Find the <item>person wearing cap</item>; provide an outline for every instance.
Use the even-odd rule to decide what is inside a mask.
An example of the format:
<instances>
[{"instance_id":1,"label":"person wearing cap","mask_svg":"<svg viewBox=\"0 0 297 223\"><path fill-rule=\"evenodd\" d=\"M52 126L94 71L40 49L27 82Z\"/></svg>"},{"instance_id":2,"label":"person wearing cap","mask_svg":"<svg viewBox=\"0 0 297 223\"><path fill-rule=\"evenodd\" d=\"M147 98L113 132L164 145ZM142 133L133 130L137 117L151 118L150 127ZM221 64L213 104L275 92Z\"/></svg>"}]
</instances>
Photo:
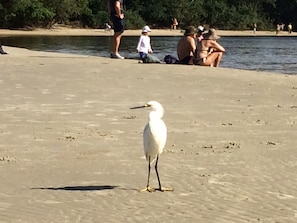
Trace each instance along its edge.
<instances>
[{"instance_id":1,"label":"person wearing cap","mask_svg":"<svg viewBox=\"0 0 297 223\"><path fill-rule=\"evenodd\" d=\"M177 45L177 53L180 65L181 64L187 64L192 65L195 63L193 63L196 47L196 40L195 42L197 30L196 29L194 26L190 26L185 29L185 31L184 36L180 39Z\"/></svg>"},{"instance_id":2,"label":"person wearing cap","mask_svg":"<svg viewBox=\"0 0 297 223\"><path fill-rule=\"evenodd\" d=\"M197 37L197 41L200 42L203 38L204 27L200 25L198 27Z\"/></svg>"},{"instance_id":3,"label":"person wearing cap","mask_svg":"<svg viewBox=\"0 0 297 223\"><path fill-rule=\"evenodd\" d=\"M153 51L151 47L150 39L149 34L151 31L150 27L146 25L146 26L143 27L141 35L138 42L137 48L136 48L139 54L140 58L140 60L144 61L147 57L148 53L153 53Z\"/></svg>"},{"instance_id":4,"label":"person wearing cap","mask_svg":"<svg viewBox=\"0 0 297 223\"><path fill-rule=\"evenodd\" d=\"M203 39L199 42L197 44L196 56L195 61L198 65L205 66L213 66L218 67L222 59L225 48L216 41L220 38L216 33L216 29L211 28L207 33L203 34Z\"/></svg>"}]
</instances>

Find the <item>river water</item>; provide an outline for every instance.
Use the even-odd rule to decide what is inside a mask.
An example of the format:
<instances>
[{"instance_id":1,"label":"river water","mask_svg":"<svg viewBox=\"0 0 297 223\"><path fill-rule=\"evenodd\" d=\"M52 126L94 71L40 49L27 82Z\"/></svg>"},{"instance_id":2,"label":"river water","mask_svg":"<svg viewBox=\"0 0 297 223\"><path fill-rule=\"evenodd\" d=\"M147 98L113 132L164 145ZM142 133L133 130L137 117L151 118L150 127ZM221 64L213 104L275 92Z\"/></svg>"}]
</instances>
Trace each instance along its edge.
<instances>
[{"instance_id":1,"label":"river water","mask_svg":"<svg viewBox=\"0 0 297 223\"><path fill-rule=\"evenodd\" d=\"M250 70L264 71L276 73L293 74L297 74L297 37L287 37L279 36L269 37L252 36L248 37L222 37L219 41L226 49L221 65L221 67L236 68ZM26 49L67 53L88 55L108 57L110 53L111 37L101 36L40 36L15 36L13 37L1 37L1 41L3 45L28 48ZM154 53L158 58L163 59L165 55L170 54L176 56L176 46L180 37L163 37L151 36L151 42ZM123 56L130 58L137 58L136 47L139 37L123 36L121 44L120 51Z\"/></svg>"}]
</instances>

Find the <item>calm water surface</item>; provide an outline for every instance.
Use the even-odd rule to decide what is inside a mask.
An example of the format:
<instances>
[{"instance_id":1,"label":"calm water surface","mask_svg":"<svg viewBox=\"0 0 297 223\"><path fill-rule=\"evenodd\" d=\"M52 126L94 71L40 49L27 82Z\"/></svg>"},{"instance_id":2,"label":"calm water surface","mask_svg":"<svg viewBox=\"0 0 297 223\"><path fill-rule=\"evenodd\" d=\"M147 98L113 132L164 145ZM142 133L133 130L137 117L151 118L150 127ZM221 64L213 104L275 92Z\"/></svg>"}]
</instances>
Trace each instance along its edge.
<instances>
[{"instance_id":1,"label":"calm water surface","mask_svg":"<svg viewBox=\"0 0 297 223\"><path fill-rule=\"evenodd\" d=\"M227 50L222 60L221 67L235 68L251 70L274 72L274 73L297 74L297 37L279 37L222 37L219 41ZM111 37L95 36L85 37L87 36L74 36L70 37L56 36L55 37L49 36L19 36L15 37L1 37L1 41L3 45L22 47L34 50L79 54L98 56L104 56L108 57L110 53ZM180 37L159 37L151 36L152 47L156 56L162 60L166 54L170 54L176 56L176 46ZM131 37L123 36L120 51L123 56L130 58L137 58L136 47L139 37Z\"/></svg>"}]
</instances>

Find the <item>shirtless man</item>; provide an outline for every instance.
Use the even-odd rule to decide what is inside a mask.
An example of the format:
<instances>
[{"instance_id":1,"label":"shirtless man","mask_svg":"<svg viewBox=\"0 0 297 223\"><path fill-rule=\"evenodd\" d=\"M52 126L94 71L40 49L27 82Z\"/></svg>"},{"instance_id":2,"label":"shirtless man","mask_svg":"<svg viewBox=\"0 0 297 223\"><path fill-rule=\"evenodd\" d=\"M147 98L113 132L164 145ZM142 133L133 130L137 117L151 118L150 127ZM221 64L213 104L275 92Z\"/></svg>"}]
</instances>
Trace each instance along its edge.
<instances>
[{"instance_id":1,"label":"shirtless man","mask_svg":"<svg viewBox=\"0 0 297 223\"><path fill-rule=\"evenodd\" d=\"M215 41L220 38L220 37L216 35L215 29L210 29L207 33L203 35L203 37L202 41L198 42L197 47L196 56L195 60L197 61L198 65L205 66L212 66L218 67L221 61L224 51L225 53L225 48Z\"/></svg>"},{"instance_id":2,"label":"shirtless man","mask_svg":"<svg viewBox=\"0 0 297 223\"><path fill-rule=\"evenodd\" d=\"M195 64L193 63L196 47L196 42L195 40L197 31L194 26L190 26L185 29L185 31L184 35L179 41L177 47L177 53L179 61L179 64L187 64L191 65Z\"/></svg>"}]
</instances>

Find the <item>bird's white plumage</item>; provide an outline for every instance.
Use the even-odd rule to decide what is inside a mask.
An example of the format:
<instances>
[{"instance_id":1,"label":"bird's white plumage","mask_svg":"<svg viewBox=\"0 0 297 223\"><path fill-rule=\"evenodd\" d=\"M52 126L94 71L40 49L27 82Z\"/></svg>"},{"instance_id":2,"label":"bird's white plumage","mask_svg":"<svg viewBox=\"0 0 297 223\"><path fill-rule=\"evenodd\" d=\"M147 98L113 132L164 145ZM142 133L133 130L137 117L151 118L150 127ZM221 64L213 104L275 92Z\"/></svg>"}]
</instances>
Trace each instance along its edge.
<instances>
[{"instance_id":1,"label":"bird's white plumage","mask_svg":"<svg viewBox=\"0 0 297 223\"><path fill-rule=\"evenodd\" d=\"M150 173L151 167L151 163L156 160L155 165L155 169L159 185L158 190L163 191L173 191L173 188L166 188L162 187L158 172L158 162L160 154L163 152L166 143L167 137L167 129L165 124L162 119L164 114L164 110L161 104L155 101L151 101L142 106L134 107L130 109L144 108L146 107L150 109L149 118L148 122L145 127L143 135L144 152L148 163L148 170L147 187L143 191L147 191L151 192L156 190L149 186Z\"/></svg>"},{"instance_id":2,"label":"bird's white plumage","mask_svg":"<svg viewBox=\"0 0 297 223\"><path fill-rule=\"evenodd\" d=\"M167 129L165 124L163 120L162 119L164 112L164 110L161 104L155 101L149 101L145 106L150 108L151 110L149 114L149 119L147 124L145 127L143 135L144 152L147 160L148 160L150 156L150 161L153 162L157 156L161 154L162 153L166 143L167 137Z\"/></svg>"}]
</instances>

